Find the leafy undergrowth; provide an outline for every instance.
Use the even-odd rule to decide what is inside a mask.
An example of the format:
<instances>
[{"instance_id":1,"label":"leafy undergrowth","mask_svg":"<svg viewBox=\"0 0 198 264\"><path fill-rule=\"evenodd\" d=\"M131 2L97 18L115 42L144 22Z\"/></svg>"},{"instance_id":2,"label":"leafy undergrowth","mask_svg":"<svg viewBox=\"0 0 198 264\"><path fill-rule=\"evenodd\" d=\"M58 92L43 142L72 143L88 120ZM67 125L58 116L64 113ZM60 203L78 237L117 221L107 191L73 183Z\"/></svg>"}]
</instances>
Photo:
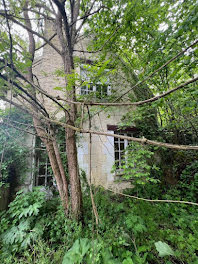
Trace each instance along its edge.
<instances>
[{"instance_id":1,"label":"leafy undergrowth","mask_svg":"<svg viewBox=\"0 0 198 264\"><path fill-rule=\"evenodd\" d=\"M19 263L31 263L46 264L50 263L73 264L88 263L111 264L172 264L198 264L198 211L196 206L191 206L182 204L156 203L150 203L142 201L133 200L122 196L117 196L100 189L95 189L94 195L100 219L97 227L91 209L91 202L88 194L84 193L84 224L79 224L69 218L65 217L58 198L46 201L45 194L38 189L34 189L33 192L24 193L20 191L15 200L11 203L8 211L1 214L0 231L0 263L4 264ZM179 189L172 189L164 193L156 186L145 192L152 198L161 195L161 198L169 199L168 198L181 199ZM132 190L128 193L135 194L138 190L140 197L145 191L145 185L144 190L140 188Z\"/></svg>"}]
</instances>

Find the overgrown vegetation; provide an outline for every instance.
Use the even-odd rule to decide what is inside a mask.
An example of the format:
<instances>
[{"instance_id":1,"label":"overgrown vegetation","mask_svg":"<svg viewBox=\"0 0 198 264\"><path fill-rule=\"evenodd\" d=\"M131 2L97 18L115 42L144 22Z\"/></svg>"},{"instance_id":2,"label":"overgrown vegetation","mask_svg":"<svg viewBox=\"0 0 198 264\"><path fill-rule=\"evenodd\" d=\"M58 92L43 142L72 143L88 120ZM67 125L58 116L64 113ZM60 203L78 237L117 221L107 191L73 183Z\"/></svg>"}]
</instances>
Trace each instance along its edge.
<instances>
[{"instance_id":1,"label":"overgrown vegetation","mask_svg":"<svg viewBox=\"0 0 198 264\"><path fill-rule=\"evenodd\" d=\"M198 7L196 3L190 0L144 0L130 1L126 0L66 1L23 0L19 1L3 0L0 6L0 30L0 98L30 113L34 121L35 131L46 147L46 153L50 159L59 194L51 200L37 187L31 192L19 191L7 210L0 213L0 263L79 264L198 264L198 155L195 150L198 142L198 92L196 84L197 78L197 35ZM125 191L126 196L106 191L101 188L92 187L96 208L94 207L85 173L79 178L75 130L83 128L83 121L90 119L97 113L104 111L110 116L113 110L107 104L91 108L94 102L119 103L122 108L125 101L132 103L145 101L159 95L162 98L129 108L119 124L121 129L135 126L138 132L135 136L141 138L145 144L132 143L123 151L119 168L116 163L113 170L116 174L119 170L119 181L126 180L131 182L135 188ZM10 111L7 117L1 111L0 136L0 185L7 183L16 185L19 179L25 177L27 149L17 142L23 142L22 130L30 123L19 112ZM42 81L34 73L34 58L39 49L45 48L49 44L64 63L63 70L59 69L55 71L56 76L65 80L64 87L50 87L62 93L63 100L48 94ZM54 46L54 35L46 37L44 26L47 18L53 23L58 45ZM77 41L91 39L87 49L79 59L74 51L82 45ZM111 96L107 97L107 79L116 79L118 89L112 88ZM58 132L56 125L56 113L63 111L62 130ZM86 70L87 79L77 74L76 67ZM87 91L76 97L77 86L87 88ZM50 104L56 105L57 109L48 109L44 102L51 98ZM146 139L158 141L158 147L148 146ZM23 28L26 39L22 39L20 31L15 30L16 24ZM182 84L183 86L166 96L163 95ZM162 147L163 143L173 144L173 149ZM95 129L94 118L89 123L91 129ZM166 202L146 201L145 197L151 200L166 200ZM96 225L96 209L99 216L99 223ZM189 201L191 204L182 204L178 201ZM44 73L46 78L52 73ZM11 89L11 99L7 96ZM172 204L171 199L179 202ZM51 78L45 82L51 84ZM98 85L98 91L92 89ZM133 199L136 195L141 199ZM76 107L80 102L82 107ZM13 126L21 130L17 131Z\"/></svg>"},{"instance_id":2,"label":"overgrown vegetation","mask_svg":"<svg viewBox=\"0 0 198 264\"><path fill-rule=\"evenodd\" d=\"M15 263L65 263L69 264L86 263L118 263L122 264L171 263L190 263L194 264L198 263L197 249L198 247L198 214L196 206L192 206L180 204L163 203L150 203L143 201L137 201L130 198L114 195L102 189L95 189L94 193L96 204L100 219L98 227L96 226L94 217L92 213L92 207L90 198L88 194L88 190L84 192L85 208L85 213L84 224L78 223L71 219L65 217L59 198L55 198L47 201L45 195L39 189L35 188L32 192L24 193L21 190L17 195L16 199L9 205L9 211L1 213L1 229L0 260L2 264ZM177 186L165 191L161 188L159 184L139 186L136 188L126 193L135 195L138 191L139 196L144 196L145 193L152 198L160 197L166 199L188 199L188 196L181 195L185 189L185 182ZM194 184L189 187L194 193Z\"/></svg>"},{"instance_id":3,"label":"overgrown vegetation","mask_svg":"<svg viewBox=\"0 0 198 264\"><path fill-rule=\"evenodd\" d=\"M26 131L25 131L27 127L31 128L31 120L29 116L21 112L16 109L10 110L0 110L0 115L1 119L0 126L0 185L6 185L11 187L11 191L23 182L26 174L28 170L27 165L27 157L29 150L25 141L25 136L27 137Z\"/></svg>"}]
</instances>

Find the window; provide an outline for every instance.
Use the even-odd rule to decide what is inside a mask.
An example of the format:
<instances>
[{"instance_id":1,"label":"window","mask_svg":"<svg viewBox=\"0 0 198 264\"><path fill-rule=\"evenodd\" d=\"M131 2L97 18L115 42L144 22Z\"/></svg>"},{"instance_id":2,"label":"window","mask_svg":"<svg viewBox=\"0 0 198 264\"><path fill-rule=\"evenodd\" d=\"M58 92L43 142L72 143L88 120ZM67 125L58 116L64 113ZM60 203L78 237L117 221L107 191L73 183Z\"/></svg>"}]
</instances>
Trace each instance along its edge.
<instances>
[{"instance_id":1,"label":"window","mask_svg":"<svg viewBox=\"0 0 198 264\"><path fill-rule=\"evenodd\" d=\"M94 88L93 84L89 83L81 87L81 95L87 95L94 91L95 89L94 90L95 86Z\"/></svg>"},{"instance_id":2,"label":"window","mask_svg":"<svg viewBox=\"0 0 198 264\"><path fill-rule=\"evenodd\" d=\"M92 83L90 80L90 78L88 70L82 67L81 68L81 76L83 80L86 84L81 87L80 94L83 95L88 95L93 94L95 98L100 99L102 99L106 97L106 96L111 94L111 87L109 84L109 80L107 79L106 83L103 83L99 81L95 83Z\"/></svg>"},{"instance_id":3,"label":"window","mask_svg":"<svg viewBox=\"0 0 198 264\"><path fill-rule=\"evenodd\" d=\"M50 187L54 185L54 179L49 159L47 156L45 147L42 142L38 139L37 138L36 147L36 165L37 171L36 169L35 185L37 186L41 186Z\"/></svg>"},{"instance_id":4,"label":"window","mask_svg":"<svg viewBox=\"0 0 198 264\"><path fill-rule=\"evenodd\" d=\"M114 158L116 173L116 175L122 174L122 165L124 165L126 157L126 149L128 146L130 142L126 139L116 138L114 138ZM112 131L115 134L132 137L133 136L138 136L138 129L135 127L127 127L123 129L120 129L119 126L115 125L107 125L107 129L108 131Z\"/></svg>"},{"instance_id":5,"label":"window","mask_svg":"<svg viewBox=\"0 0 198 264\"><path fill-rule=\"evenodd\" d=\"M127 139L115 138L114 139L114 151L115 165L117 170L120 170L122 165L123 165L123 161L125 161L125 151L129 143ZM127 136L132 136L132 134L130 133L120 133L117 131L115 131L114 134L117 134Z\"/></svg>"}]
</instances>

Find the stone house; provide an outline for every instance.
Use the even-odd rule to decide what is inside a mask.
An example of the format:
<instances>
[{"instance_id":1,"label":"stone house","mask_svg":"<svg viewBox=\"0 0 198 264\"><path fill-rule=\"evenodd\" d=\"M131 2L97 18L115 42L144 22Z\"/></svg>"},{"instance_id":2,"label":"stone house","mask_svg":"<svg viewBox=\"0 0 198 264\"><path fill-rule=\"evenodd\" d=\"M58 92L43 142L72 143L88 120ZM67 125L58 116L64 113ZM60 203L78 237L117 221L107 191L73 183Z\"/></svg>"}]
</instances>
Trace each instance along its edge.
<instances>
[{"instance_id":1,"label":"stone house","mask_svg":"<svg viewBox=\"0 0 198 264\"><path fill-rule=\"evenodd\" d=\"M118 169L117 172L112 173L112 166L116 163L118 168L123 158L123 152L128 144L127 140L114 138L114 137L99 135L92 135L92 143L90 149L89 134L78 134L77 146L79 169L85 172L90 182L95 185L100 185L106 188L121 189L130 187L130 183L125 181L119 182L115 181L120 177L121 171ZM64 86L64 77L57 76L57 73L63 66L61 58L51 46L45 45L41 55L36 58L33 67L34 74L41 87L53 96L65 97ZM23 183L23 187L30 189L35 185L42 185L47 186L52 184L53 179L48 158L43 154L45 150L40 141L32 135L27 135L25 141L32 151L28 160L31 169ZM124 135L133 135L135 128L133 127L123 130L118 129L121 118L130 110L125 106L108 109L110 111L102 111L96 107L94 108L95 112L91 119L91 129L111 133L111 134L118 133ZM124 91L124 89L128 89L128 85L120 75L109 74L105 84L97 83L88 83L82 86L78 85L76 89L76 94L80 96L89 95L97 92L102 99L102 92L107 98L114 92ZM87 66L95 62L97 54L93 55L82 51L86 49L88 41L84 40L76 45L76 49L82 52L75 51L75 56L79 62L76 71L82 78L87 79ZM43 104L51 116L59 120L62 118L64 113L46 97L40 95L40 100ZM47 27L46 34L47 38L51 36L53 32L52 27ZM84 117L83 128L89 128L90 125L87 118ZM59 45L56 36L53 40L53 45ZM63 86L63 90L58 88ZM38 147L39 151L35 151ZM91 167L91 176L90 174Z\"/></svg>"}]
</instances>

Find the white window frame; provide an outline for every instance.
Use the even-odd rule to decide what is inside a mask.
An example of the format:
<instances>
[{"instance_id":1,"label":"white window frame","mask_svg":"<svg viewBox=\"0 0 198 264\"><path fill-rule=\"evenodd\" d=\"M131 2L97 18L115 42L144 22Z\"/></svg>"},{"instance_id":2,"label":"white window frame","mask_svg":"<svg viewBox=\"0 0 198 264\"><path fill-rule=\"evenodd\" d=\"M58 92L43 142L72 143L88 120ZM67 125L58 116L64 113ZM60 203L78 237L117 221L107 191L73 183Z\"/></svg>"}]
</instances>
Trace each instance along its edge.
<instances>
[{"instance_id":1,"label":"white window frame","mask_svg":"<svg viewBox=\"0 0 198 264\"><path fill-rule=\"evenodd\" d=\"M36 155L36 163L37 171L35 177L35 184L36 186L40 186L49 187L53 185L54 187L55 183L54 179L53 174L49 174L48 171L48 170L51 166L49 160L49 159L46 155L44 162L45 163L41 165L42 153L42 152L46 152L46 149L43 143L41 141L38 147L39 155ZM44 169L44 174L40 174L40 169L42 165L44 167L41 169ZM44 183L42 184L39 183L39 179L41 178L44 178ZM52 183L50 186L49 182L49 178L50 179Z\"/></svg>"},{"instance_id":2,"label":"white window frame","mask_svg":"<svg viewBox=\"0 0 198 264\"><path fill-rule=\"evenodd\" d=\"M123 159L124 160L125 160L124 151L125 153L127 146L128 148L129 142L127 139L123 139L114 137L114 162L116 167L116 175L122 175L122 171L123 171L121 167ZM126 136L132 136L134 135L130 132L125 132L123 133L118 131L114 131L114 135L115 134ZM121 147L121 143L124 143L124 148L122 151ZM117 159L116 154L117 153L118 153L119 159ZM116 146L115 144L118 144L118 148L116 150ZM123 154L123 158L122 156Z\"/></svg>"},{"instance_id":3,"label":"white window frame","mask_svg":"<svg viewBox=\"0 0 198 264\"><path fill-rule=\"evenodd\" d=\"M96 93L97 91L97 85L102 85L102 83L100 82L96 82L98 83L94 84L90 81L90 77L86 74L87 70L83 65L80 68L80 74L83 79L84 77L84 81L87 81L88 83L80 87L80 95L88 95L92 93ZM107 87L107 93L106 91L107 96L111 95L111 89L110 82L109 77L106 83ZM108 70L104 70L108 72L110 70L106 69ZM93 89L90 89L91 88ZM101 94L102 96L102 93Z\"/></svg>"}]
</instances>

